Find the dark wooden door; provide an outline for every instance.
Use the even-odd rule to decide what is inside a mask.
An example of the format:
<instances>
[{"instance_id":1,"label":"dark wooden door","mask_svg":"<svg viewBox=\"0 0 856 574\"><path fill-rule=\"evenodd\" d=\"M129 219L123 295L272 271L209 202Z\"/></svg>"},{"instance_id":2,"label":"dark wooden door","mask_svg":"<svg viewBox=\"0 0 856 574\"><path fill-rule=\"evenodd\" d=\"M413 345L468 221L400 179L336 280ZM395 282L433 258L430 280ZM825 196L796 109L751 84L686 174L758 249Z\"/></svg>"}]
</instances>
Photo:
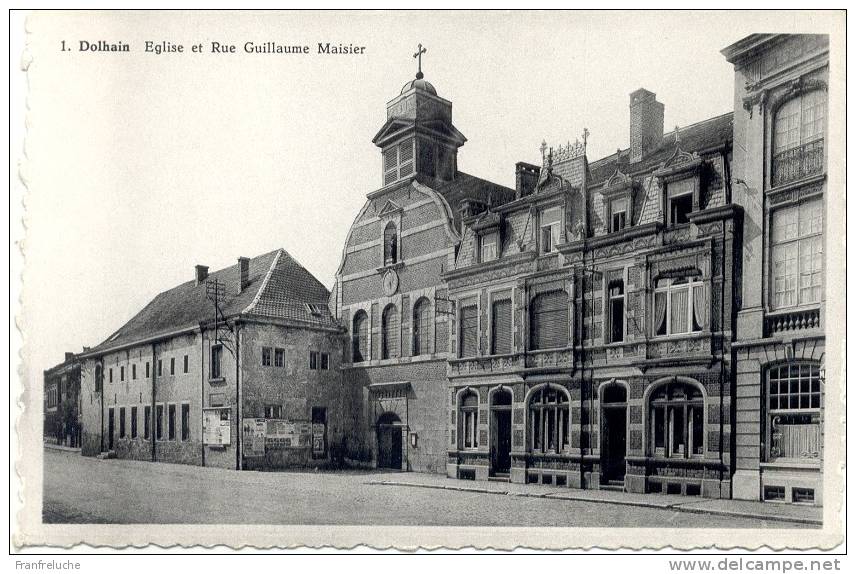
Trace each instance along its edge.
<instances>
[{"instance_id":1,"label":"dark wooden door","mask_svg":"<svg viewBox=\"0 0 856 574\"><path fill-rule=\"evenodd\" d=\"M626 467L626 406L603 408L602 469L602 477L604 481L623 481Z\"/></svg>"},{"instance_id":2,"label":"dark wooden door","mask_svg":"<svg viewBox=\"0 0 856 574\"><path fill-rule=\"evenodd\" d=\"M113 450L114 446L114 428L115 424L114 409L110 408L108 411L108 450Z\"/></svg>"},{"instance_id":3,"label":"dark wooden door","mask_svg":"<svg viewBox=\"0 0 856 574\"><path fill-rule=\"evenodd\" d=\"M510 452L511 448L511 409L493 410L494 424L494 445L492 449L492 467L494 474L506 474L510 472L511 460Z\"/></svg>"},{"instance_id":4,"label":"dark wooden door","mask_svg":"<svg viewBox=\"0 0 856 574\"><path fill-rule=\"evenodd\" d=\"M378 467L383 468L387 468L400 470L402 467L402 446L401 427L397 425L378 425Z\"/></svg>"}]
</instances>

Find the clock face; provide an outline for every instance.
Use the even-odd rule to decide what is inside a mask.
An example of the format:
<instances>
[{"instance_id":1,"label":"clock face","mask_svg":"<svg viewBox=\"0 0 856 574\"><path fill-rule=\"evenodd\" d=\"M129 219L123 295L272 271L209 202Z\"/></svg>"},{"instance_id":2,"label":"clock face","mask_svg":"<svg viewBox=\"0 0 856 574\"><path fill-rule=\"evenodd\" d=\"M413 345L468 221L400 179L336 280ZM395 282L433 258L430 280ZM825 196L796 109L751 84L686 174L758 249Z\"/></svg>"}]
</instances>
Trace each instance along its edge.
<instances>
[{"instance_id":1,"label":"clock face","mask_svg":"<svg viewBox=\"0 0 856 574\"><path fill-rule=\"evenodd\" d=\"M383 285L384 291L387 296L391 296L396 293L398 286L399 279L397 273L392 269L388 269L384 275L383 280Z\"/></svg>"}]
</instances>

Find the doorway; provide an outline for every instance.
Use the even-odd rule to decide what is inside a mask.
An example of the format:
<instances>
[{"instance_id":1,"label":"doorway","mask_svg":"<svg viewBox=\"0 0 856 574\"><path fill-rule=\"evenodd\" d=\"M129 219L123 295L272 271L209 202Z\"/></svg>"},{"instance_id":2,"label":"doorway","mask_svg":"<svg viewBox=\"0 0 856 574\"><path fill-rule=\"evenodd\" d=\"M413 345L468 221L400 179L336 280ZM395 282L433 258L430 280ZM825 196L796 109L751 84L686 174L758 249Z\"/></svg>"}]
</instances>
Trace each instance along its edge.
<instances>
[{"instance_id":1,"label":"doorway","mask_svg":"<svg viewBox=\"0 0 856 574\"><path fill-rule=\"evenodd\" d=\"M114 450L114 429L115 423L114 410L112 407L108 409L108 450Z\"/></svg>"},{"instance_id":2,"label":"doorway","mask_svg":"<svg viewBox=\"0 0 856 574\"><path fill-rule=\"evenodd\" d=\"M393 413L385 413L378 420L376 429L377 429L378 450L377 463L378 468L382 468L402 470L402 463L403 459L402 452L403 445L402 436L402 432L403 426L398 416Z\"/></svg>"},{"instance_id":3,"label":"doorway","mask_svg":"<svg viewBox=\"0 0 856 574\"><path fill-rule=\"evenodd\" d=\"M491 404L491 473L495 476L508 476L511 466L511 426L512 404L512 392L507 389L501 389L493 393Z\"/></svg>"},{"instance_id":4,"label":"doorway","mask_svg":"<svg viewBox=\"0 0 856 574\"><path fill-rule=\"evenodd\" d=\"M617 384L610 384L603 391L601 402L602 409L601 438L601 484L623 485L626 471L627 405L626 389L622 386Z\"/></svg>"}]
</instances>

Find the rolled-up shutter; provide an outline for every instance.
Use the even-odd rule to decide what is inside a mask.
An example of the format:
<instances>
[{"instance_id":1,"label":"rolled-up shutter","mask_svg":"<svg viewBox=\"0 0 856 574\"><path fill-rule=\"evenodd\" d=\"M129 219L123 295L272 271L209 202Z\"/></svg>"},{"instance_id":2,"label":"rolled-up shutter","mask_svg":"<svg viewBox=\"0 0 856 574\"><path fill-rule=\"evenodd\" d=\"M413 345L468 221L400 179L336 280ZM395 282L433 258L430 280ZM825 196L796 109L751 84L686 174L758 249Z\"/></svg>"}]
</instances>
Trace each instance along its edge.
<instances>
[{"instance_id":1,"label":"rolled-up shutter","mask_svg":"<svg viewBox=\"0 0 856 574\"><path fill-rule=\"evenodd\" d=\"M564 290L540 294L534 298L530 307L530 348L534 350L541 349L561 348L567 346L569 337L568 324L568 297Z\"/></svg>"},{"instance_id":2,"label":"rolled-up shutter","mask_svg":"<svg viewBox=\"0 0 856 574\"><path fill-rule=\"evenodd\" d=\"M473 357L477 355L478 343L478 322L477 305L462 307L460 317L460 357Z\"/></svg>"},{"instance_id":3,"label":"rolled-up shutter","mask_svg":"<svg viewBox=\"0 0 856 574\"><path fill-rule=\"evenodd\" d=\"M492 316L492 354L506 354L511 353L512 347L512 308L510 300L501 300L493 303Z\"/></svg>"}]
</instances>

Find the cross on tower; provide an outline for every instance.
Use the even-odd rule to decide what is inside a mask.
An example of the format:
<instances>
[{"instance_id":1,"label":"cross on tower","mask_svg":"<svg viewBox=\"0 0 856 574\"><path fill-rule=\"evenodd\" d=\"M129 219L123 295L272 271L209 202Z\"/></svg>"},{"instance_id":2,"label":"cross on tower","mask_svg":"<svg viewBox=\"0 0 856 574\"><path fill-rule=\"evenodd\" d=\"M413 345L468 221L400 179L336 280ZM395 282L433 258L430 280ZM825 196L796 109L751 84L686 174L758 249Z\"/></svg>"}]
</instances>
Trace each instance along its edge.
<instances>
[{"instance_id":1,"label":"cross on tower","mask_svg":"<svg viewBox=\"0 0 856 574\"><path fill-rule=\"evenodd\" d=\"M423 47L421 43L419 43L417 52L412 56L418 60L418 70L416 75L416 79L422 79L424 76L421 70L421 55L427 52L426 48Z\"/></svg>"}]
</instances>

